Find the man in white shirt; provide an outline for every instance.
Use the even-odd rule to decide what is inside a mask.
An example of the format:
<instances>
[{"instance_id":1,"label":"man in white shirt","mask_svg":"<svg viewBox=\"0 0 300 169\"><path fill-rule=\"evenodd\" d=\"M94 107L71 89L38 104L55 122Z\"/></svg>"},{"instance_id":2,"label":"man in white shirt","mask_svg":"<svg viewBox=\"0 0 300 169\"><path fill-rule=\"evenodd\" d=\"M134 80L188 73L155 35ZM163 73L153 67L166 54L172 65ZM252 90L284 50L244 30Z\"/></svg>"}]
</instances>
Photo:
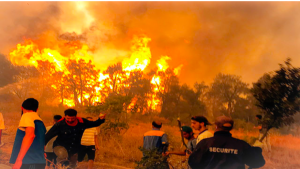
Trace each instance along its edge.
<instances>
[{"instance_id":1,"label":"man in white shirt","mask_svg":"<svg viewBox=\"0 0 300 169\"><path fill-rule=\"evenodd\" d=\"M191 119L191 125L193 129L199 132L199 134L197 138L195 139L197 139L196 144L197 144L202 140L206 138L214 137L212 136L214 135L210 132L208 130L206 127L207 125L211 125L211 123L209 123L207 119L203 116L193 116Z\"/></svg>"},{"instance_id":2,"label":"man in white shirt","mask_svg":"<svg viewBox=\"0 0 300 169\"><path fill-rule=\"evenodd\" d=\"M5 129L4 123L4 119L2 114L0 111L0 146L1 148L4 144L1 139L2 134L2 130Z\"/></svg>"},{"instance_id":3,"label":"man in white shirt","mask_svg":"<svg viewBox=\"0 0 300 169\"><path fill-rule=\"evenodd\" d=\"M88 158L88 169L92 169L93 167L95 156L95 151L99 149L98 140L97 135L98 137L98 132L96 127L92 128L85 129L85 130L82 136L81 141L81 147L78 154L78 161L81 162L83 161L86 154L87 154ZM90 121L93 121L93 119L94 118L90 117L85 118Z\"/></svg>"}]
</instances>

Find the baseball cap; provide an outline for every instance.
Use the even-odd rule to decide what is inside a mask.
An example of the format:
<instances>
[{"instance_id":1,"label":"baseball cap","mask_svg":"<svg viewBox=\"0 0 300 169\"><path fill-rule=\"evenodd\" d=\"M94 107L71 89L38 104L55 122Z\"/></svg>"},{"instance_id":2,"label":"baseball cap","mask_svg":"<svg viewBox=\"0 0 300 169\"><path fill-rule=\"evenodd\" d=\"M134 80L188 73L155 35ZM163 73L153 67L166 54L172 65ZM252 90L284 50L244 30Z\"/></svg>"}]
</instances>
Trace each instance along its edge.
<instances>
[{"instance_id":1,"label":"baseball cap","mask_svg":"<svg viewBox=\"0 0 300 169\"><path fill-rule=\"evenodd\" d=\"M191 119L196 121L200 123L202 123L202 122L206 125L211 125L210 121L209 123L206 117L202 116L193 116Z\"/></svg>"},{"instance_id":2,"label":"baseball cap","mask_svg":"<svg viewBox=\"0 0 300 169\"><path fill-rule=\"evenodd\" d=\"M219 129L220 128L225 130L229 130L228 131L232 129L233 127L234 122L230 117L224 116L219 116L221 117L217 117L215 121L215 123Z\"/></svg>"}]
</instances>

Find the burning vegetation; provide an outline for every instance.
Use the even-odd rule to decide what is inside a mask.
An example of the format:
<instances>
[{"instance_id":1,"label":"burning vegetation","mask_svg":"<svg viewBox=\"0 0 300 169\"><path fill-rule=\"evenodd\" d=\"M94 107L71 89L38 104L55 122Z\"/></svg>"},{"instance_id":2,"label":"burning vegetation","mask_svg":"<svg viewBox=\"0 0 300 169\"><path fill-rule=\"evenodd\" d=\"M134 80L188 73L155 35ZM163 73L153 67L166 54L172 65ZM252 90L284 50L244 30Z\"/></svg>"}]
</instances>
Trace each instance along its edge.
<instances>
[{"instance_id":1,"label":"burning vegetation","mask_svg":"<svg viewBox=\"0 0 300 169\"><path fill-rule=\"evenodd\" d=\"M93 52L88 45L78 40L72 41L61 40L48 46L40 45L38 41L26 39L24 43L17 44L16 48L9 53L9 58L14 65L35 67L39 73L39 80L41 80L44 87L56 94L55 100L59 100L60 104L69 107L99 105L111 94L124 96L128 96L130 99L127 106L128 112L135 108L135 111L144 113L153 110L160 111L161 107L161 100L159 95L167 91L166 83L175 78L178 82L178 75L182 66L180 65L174 69L169 68L168 62L171 58L167 56L162 56L157 62L157 71L147 72L145 71L151 60L151 52L148 43L152 40L144 35L138 35L132 37L130 55L121 62L117 63L106 68L95 66Z\"/></svg>"}]
</instances>

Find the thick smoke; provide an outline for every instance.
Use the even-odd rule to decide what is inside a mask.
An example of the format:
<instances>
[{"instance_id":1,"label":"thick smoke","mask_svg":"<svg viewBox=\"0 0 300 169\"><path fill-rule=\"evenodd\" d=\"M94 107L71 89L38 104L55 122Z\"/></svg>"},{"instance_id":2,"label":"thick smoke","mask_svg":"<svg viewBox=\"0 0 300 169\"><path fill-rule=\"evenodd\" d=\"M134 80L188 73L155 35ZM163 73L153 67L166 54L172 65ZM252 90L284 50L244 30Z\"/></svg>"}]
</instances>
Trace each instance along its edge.
<instances>
[{"instance_id":1,"label":"thick smoke","mask_svg":"<svg viewBox=\"0 0 300 169\"><path fill-rule=\"evenodd\" d=\"M0 44L0 52L7 55L10 49L14 48L17 43L21 43L24 37L36 39L50 32L57 38L65 38L72 37L73 32L93 49L96 63L100 66L115 63L125 58L130 50L130 40L134 34L145 34L152 39L149 44L152 54L150 69L154 67L156 60L167 55L172 58L170 65L174 67L183 64L180 76L181 82L191 85L197 81L211 82L218 72L240 75L244 81L250 83L256 81L262 74L273 70L288 57L292 58L292 65L300 66L299 52L300 35L298 31L300 27L299 17L300 13L300 2L0 2L0 17L1 21L0 32L1 39Z\"/></svg>"}]
</instances>

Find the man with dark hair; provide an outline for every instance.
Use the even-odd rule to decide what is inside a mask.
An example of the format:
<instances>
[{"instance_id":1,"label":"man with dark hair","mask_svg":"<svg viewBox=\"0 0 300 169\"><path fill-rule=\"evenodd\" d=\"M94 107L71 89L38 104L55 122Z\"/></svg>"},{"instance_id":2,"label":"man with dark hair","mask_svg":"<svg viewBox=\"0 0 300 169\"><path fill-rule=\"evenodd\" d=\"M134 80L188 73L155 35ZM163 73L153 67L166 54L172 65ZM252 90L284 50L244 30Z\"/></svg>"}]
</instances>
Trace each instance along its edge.
<instances>
[{"instance_id":1,"label":"man with dark hair","mask_svg":"<svg viewBox=\"0 0 300 169\"><path fill-rule=\"evenodd\" d=\"M167 159L167 157L165 157L165 151L167 150L168 146L169 142L168 144L167 136L164 132L160 130L162 126L162 123L158 121L153 121L152 124L152 130L149 131L144 134L144 138L143 147L144 149L143 156L142 160L146 161L157 160L156 165L160 166L160 168L162 168L169 169L169 165Z\"/></svg>"},{"instance_id":2,"label":"man with dark hair","mask_svg":"<svg viewBox=\"0 0 300 169\"><path fill-rule=\"evenodd\" d=\"M162 126L162 123L157 121L153 121L152 124L152 130L145 133L144 136L144 140L143 145L144 149L149 150L157 149L159 153L163 153L163 150L167 150L166 149L168 145L167 134L166 136L165 132L161 131L160 130Z\"/></svg>"},{"instance_id":3,"label":"man with dark hair","mask_svg":"<svg viewBox=\"0 0 300 169\"><path fill-rule=\"evenodd\" d=\"M192 169L209 169L213 168L222 169L245 169L245 164L253 168L257 168L261 167L266 163L263 157L261 148L257 147L252 147L247 143L245 141L233 138L230 132L233 127L234 121L230 118L225 116L221 116L216 119L215 123L216 127L216 131L213 137L204 139L197 144L196 148L189 158L189 164Z\"/></svg>"},{"instance_id":4,"label":"man with dark hair","mask_svg":"<svg viewBox=\"0 0 300 169\"><path fill-rule=\"evenodd\" d=\"M259 130L259 134L258 139L259 141L263 136L265 132L267 132L265 137L262 141L262 147L266 149L269 153L271 150L270 137L268 132L267 131L267 125L262 122L262 116L260 115L256 115L257 124L258 125L253 127L254 129L258 129Z\"/></svg>"},{"instance_id":5,"label":"man with dark hair","mask_svg":"<svg viewBox=\"0 0 300 169\"><path fill-rule=\"evenodd\" d=\"M22 105L22 114L20 122L17 131L13 148L10 160L10 163L14 164L13 169L44 169L45 167L44 149L45 137L46 129L42 120L38 115L37 112L39 104L38 101L32 98L29 98L24 101Z\"/></svg>"},{"instance_id":6,"label":"man with dark hair","mask_svg":"<svg viewBox=\"0 0 300 169\"><path fill-rule=\"evenodd\" d=\"M191 119L191 125L193 129L199 132L199 133L196 139L197 140L196 143L197 144L203 139L211 137L213 137L213 134L211 132L210 133L206 127L207 125L211 125L206 118L207 117L201 116L193 116Z\"/></svg>"},{"instance_id":7,"label":"man with dark hair","mask_svg":"<svg viewBox=\"0 0 300 169\"><path fill-rule=\"evenodd\" d=\"M51 167L51 163L49 162L50 160L52 163L56 164L56 159L57 157L53 151L53 143L56 139L56 137L55 137L51 139L47 144L45 148L46 157L49 161L47 161L46 162L46 168L44 169L49 169ZM53 125L47 127L46 128L47 132L51 129L54 124L58 122L62 117L61 115L54 115L53 120Z\"/></svg>"},{"instance_id":8,"label":"man with dark hair","mask_svg":"<svg viewBox=\"0 0 300 169\"><path fill-rule=\"evenodd\" d=\"M54 153L58 156L57 163L61 160L60 156L64 156L64 153L60 153L63 152L68 152L69 167L71 168L75 168L76 166L77 161L78 157L78 153L80 146L81 139L85 129L99 126L103 123L105 122L105 114L100 114L98 119L95 121L90 121L84 118L77 117L77 111L73 109L68 109L63 113L65 113L65 117L60 120L55 124L53 126L47 133L45 139L45 144L47 144L53 137L57 136L57 137L53 144L54 149ZM57 153L58 151L59 155Z\"/></svg>"},{"instance_id":9,"label":"man with dark hair","mask_svg":"<svg viewBox=\"0 0 300 169\"><path fill-rule=\"evenodd\" d=\"M183 126L182 129L183 133L183 137L187 140L188 140L187 146L188 150L188 153L185 149L185 151L175 152L166 152L166 155L172 154L177 155L184 156L188 154L191 154L192 152L196 147L196 139L195 139L193 131L191 127L187 126Z\"/></svg>"},{"instance_id":10,"label":"man with dark hair","mask_svg":"<svg viewBox=\"0 0 300 169\"><path fill-rule=\"evenodd\" d=\"M98 137L98 132L96 127L92 128L90 128L85 130L82 137L81 142L81 146L80 150L78 154L78 161L81 162L84 160L85 155L89 156L88 157L88 169L92 169L94 164L95 155L95 151L99 149L99 145L97 135ZM88 117L85 119L92 121L93 121L93 119L92 117Z\"/></svg>"}]
</instances>

